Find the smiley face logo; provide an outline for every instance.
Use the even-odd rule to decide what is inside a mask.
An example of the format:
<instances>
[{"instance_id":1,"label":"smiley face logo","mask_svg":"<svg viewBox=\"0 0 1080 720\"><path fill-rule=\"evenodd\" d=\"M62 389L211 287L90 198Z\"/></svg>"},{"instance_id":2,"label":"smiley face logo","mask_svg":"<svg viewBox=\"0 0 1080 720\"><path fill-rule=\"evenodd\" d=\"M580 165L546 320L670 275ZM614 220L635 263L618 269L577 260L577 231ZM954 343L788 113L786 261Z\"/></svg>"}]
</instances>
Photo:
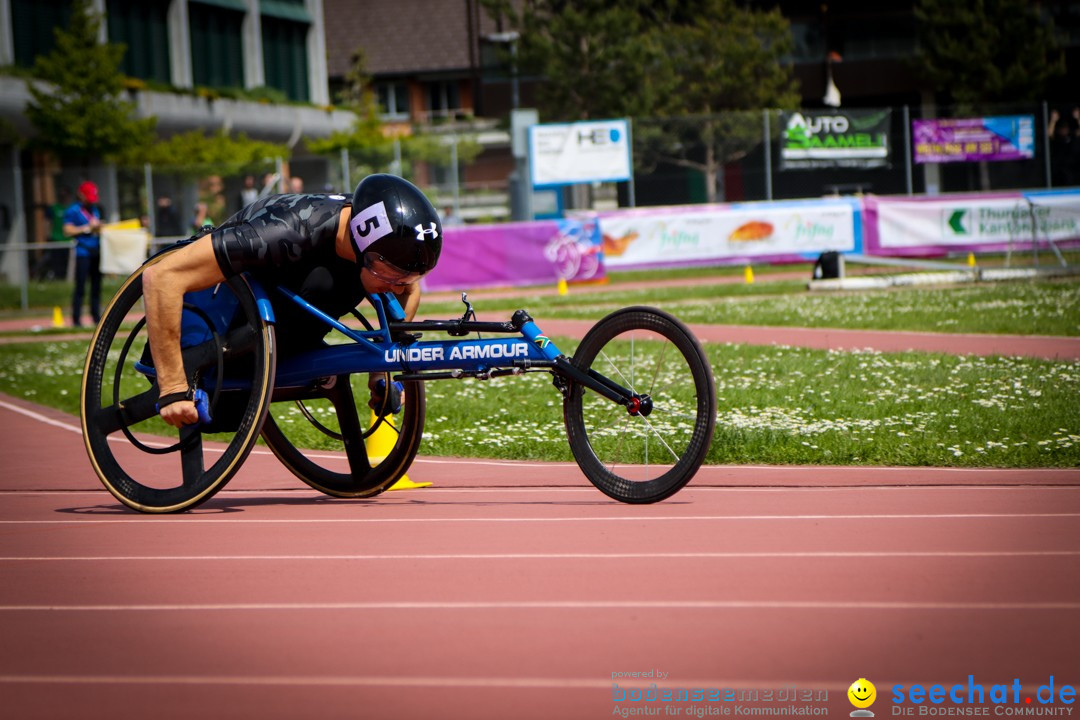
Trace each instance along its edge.
<instances>
[{"instance_id":1,"label":"smiley face logo","mask_svg":"<svg viewBox=\"0 0 1080 720\"><path fill-rule=\"evenodd\" d=\"M876 701L876 688L872 683L864 678L860 678L849 686L847 693L849 700L853 706L860 709L864 709L869 707Z\"/></svg>"}]
</instances>

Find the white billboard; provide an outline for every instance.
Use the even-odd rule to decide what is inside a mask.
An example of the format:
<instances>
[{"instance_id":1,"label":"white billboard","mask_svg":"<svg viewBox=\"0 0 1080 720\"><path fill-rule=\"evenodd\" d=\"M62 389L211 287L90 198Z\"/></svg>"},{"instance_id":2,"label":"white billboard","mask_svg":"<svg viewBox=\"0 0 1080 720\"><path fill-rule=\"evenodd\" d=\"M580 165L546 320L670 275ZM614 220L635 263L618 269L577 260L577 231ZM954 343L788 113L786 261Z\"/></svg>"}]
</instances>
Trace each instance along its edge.
<instances>
[{"instance_id":1,"label":"white billboard","mask_svg":"<svg viewBox=\"0 0 1080 720\"><path fill-rule=\"evenodd\" d=\"M630 179L632 171L628 121L624 119L567 123L534 125L529 128L529 155L532 185L537 187L607 181L624 181Z\"/></svg>"},{"instance_id":2,"label":"white billboard","mask_svg":"<svg viewBox=\"0 0 1080 720\"><path fill-rule=\"evenodd\" d=\"M715 261L723 259L817 253L829 250L852 251L855 245L855 211L852 203L820 201L814 204L750 204L737 207L719 206L693 210L633 211L600 215L605 265L610 268Z\"/></svg>"}]
</instances>

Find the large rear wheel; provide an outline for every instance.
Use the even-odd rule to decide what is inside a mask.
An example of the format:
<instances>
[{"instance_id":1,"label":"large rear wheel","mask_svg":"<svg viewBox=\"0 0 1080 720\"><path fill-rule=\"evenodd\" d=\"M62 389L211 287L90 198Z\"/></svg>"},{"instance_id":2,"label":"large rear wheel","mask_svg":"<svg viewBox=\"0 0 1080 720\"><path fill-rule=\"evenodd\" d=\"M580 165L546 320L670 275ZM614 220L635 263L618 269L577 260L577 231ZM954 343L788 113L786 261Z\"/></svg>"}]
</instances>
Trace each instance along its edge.
<instances>
[{"instance_id":1,"label":"large rear wheel","mask_svg":"<svg viewBox=\"0 0 1080 720\"><path fill-rule=\"evenodd\" d=\"M275 366L273 326L261 317L248 279L239 275L223 285L185 297L182 327L182 350L187 376L208 393L213 421L209 426L192 426L176 430L162 421L157 412L158 390L150 353L143 306L142 275L146 268L160 260L163 254L151 259L127 280L110 303L91 340L85 364L81 396L81 416L84 442L93 468L109 492L128 507L147 513L168 513L192 508L213 496L236 473L257 440L269 404Z\"/></svg>"}]
</instances>

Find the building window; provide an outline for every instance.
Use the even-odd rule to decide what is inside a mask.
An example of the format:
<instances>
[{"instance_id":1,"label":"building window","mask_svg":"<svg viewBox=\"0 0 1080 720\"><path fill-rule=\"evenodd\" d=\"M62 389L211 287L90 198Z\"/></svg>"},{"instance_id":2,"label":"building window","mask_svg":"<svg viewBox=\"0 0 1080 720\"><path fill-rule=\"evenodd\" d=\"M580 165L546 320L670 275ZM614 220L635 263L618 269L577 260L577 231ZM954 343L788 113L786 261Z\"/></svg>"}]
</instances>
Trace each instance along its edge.
<instances>
[{"instance_id":1,"label":"building window","mask_svg":"<svg viewBox=\"0 0 1080 720\"><path fill-rule=\"evenodd\" d=\"M410 111L408 89L405 82L384 82L375 84L376 95L382 116L388 119L408 119Z\"/></svg>"},{"instance_id":2,"label":"building window","mask_svg":"<svg viewBox=\"0 0 1080 720\"><path fill-rule=\"evenodd\" d=\"M127 47L121 62L121 71L130 76L167 83L171 81L167 13L167 4L147 3L140 0L108 0L107 9L108 34L111 43L123 43Z\"/></svg>"},{"instance_id":3,"label":"building window","mask_svg":"<svg viewBox=\"0 0 1080 720\"><path fill-rule=\"evenodd\" d=\"M290 100L305 101L310 100L307 44L308 24L263 15L261 22L264 65L267 86L282 90Z\"/></svg>"},{"instance_id":4,"label":"building window","mask_svg":"<svg viewBox=\"0 0 1080 720\"><path fill-rule=\"evenodd\" d=\"M197 2L189 2L188 6L193 78L195 85L224 88L229 87L242 88L244 84L242 38L241 27L244 13L223 7Z\"/></svg>"},{"instance_id":5,"label":"building window","mask_svg":"<svg viewBox=\"0 0 1080 720\"><path fill-rule=\"evenodd\" d=\"M459 90L457 81L436 81L428 84L428 109L432 119L442 117L454 117L460 109L460 101Z\"/></svg>"},{"instance_id":6,"label":"building window","mask_svg":"<svg viewBox=\"0 0 1080 720\"><path fill-rule=\"evenodd\" d=\"M68 27L71 14L71 0L10 0L10 6L14 47L14 59L17 66L28 68L33 66L36 56L50 53L54 46L53 27Z\"/></svg>"}]
</instances>

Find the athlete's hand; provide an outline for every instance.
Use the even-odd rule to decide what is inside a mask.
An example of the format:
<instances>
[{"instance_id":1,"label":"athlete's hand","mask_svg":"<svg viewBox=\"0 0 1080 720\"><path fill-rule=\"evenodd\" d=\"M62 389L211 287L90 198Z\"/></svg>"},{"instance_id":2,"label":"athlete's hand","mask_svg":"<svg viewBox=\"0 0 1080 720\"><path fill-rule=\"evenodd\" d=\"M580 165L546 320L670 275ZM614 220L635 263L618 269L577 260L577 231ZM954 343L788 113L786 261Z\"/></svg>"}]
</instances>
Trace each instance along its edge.
<instances>
[{"instance_id":1,"label":"athlete's hand","mask_svg":"<svg viewBox=\"0 0 1080 720\"><path fill-rule=\"evenodd\" d=\"M199 416L194 402L185 400L181 400L170 404L160 410L159 414L166 423L174 427L180 428L186 425L191 425L199 421Z\"/></svg>"}]
</instances>

